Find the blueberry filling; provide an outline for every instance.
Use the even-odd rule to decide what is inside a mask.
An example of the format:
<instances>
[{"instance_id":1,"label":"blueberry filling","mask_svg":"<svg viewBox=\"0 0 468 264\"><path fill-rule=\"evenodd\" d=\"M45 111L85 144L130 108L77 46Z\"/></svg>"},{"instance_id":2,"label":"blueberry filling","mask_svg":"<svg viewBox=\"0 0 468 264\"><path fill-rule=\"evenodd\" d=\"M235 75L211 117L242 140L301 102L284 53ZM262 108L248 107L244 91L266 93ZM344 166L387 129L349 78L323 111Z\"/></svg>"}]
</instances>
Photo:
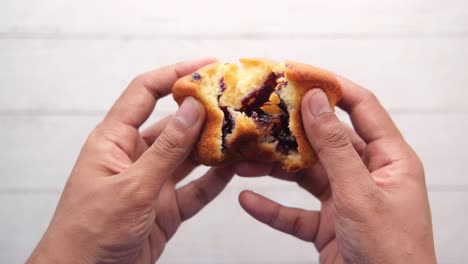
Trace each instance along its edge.
<instances>
[{"instance_id":1,"label":"blueberry filling","mask_svg":"<svg viewBox=\"0 0 468 264\"><path fill-rule=\"evenodd\" d=\"M224 77L221 77L220 82L219 80L220 90L220 95L225 91L227 87L226 86L224 79Z\"/></svg>"},{"instance_id":2,"label":"blueberry filling","mask_svg":"<svg viewBox=\"0 0 468 264\"><path fill-rule=\"evenodd\" d=\"M278 143L275 150L287 156L291 150L297 150L298 145L296 139L292 134L289 128L289 119L290 117L286 105L280 97L280 102L279 107L282 111L281 113L272 115L267 113L260 109L254 111L251 117L254 121L259 129L266 131L270 131L270 135L266 137L267 141L271 143L277 141Z\"/></svg>"},{"instance_id":3,"label":"blueberry filling","mask_svg":"<svg viewBox=\"0 0 468 264\"><path fill-rule=\"evenodd\" d=\"M253 91L243 98L241 102L242 108L234 110L243 113L252 119L260 130L267 135L263 138L270 143L276 143L276 150L284 155L288 155L292 151L297 151L298 145L296 140L289 128L289 122L290 116L284 100L280 97L279 92L288 83L283 79L284 73L279 74L271 73L261 87ZM231 133L234 127L234 118L226 106L219 107L223 112L224 116L222 128L222 148L226 149L226 136ZM218 103L221 96L226 89L226 85L224 81L224 76L219 81L219 88ZM272 112L261 108L273 105L277 107L277 111ZM276 101L270 101L272 96L277 97Z\"/></svg>"},{"instance_id":4,"label":"blueberry filling","mask_svg":"<svg viewBox=\"0 0 468 264\"><path fill-rule=\"evenodd\" d=\"M222 148L225 149L226 147L226 136L232 132L234 124L234 120L231 114L226 106L222 106L224 107L220 107L223 112L224 116L223 118L222 133ZM217 98L218 100L218 104L219 106L219 101L221 96L226 89L226 85L224 81L224 76L220 78L219 83L219 93Z\"/></svg>"},{"instance_id":5,"label":"blueberry filling","mask_svg":"<svg viewBox=\"0 0 468 264\"><path fill-rule=\"evenodd\" d=\"M260 88L250 93L241 102L243 106L239 110L253 119L259 129L270 132L266 139L270 142L272 137L278 144L275 150L287 156L290 151L297 151L298 144L295 138L292 134L289 128L289 122L290 116L286 105L284 101L280 96L279 91L288 83L284 81L279 80L284 77L284 74L277 74L271 73ZM273 103L269 101L270 97L274 92L278 99L279 97L279 104L276 106L280 108L280 113L267 113L260 107Z\"/></svg>"},{"instance_id":6,"label":"blueberry filling","mask_svg":"<svg viewBox=\"0 0 468 264\"><path fill-rule=\"evenodd\" d=\"M217 99L218 99L218 104L219 106L219 102L220 98L226 89L227 88L225 83L224 80L224 76L220 78L219 83L219 91Z\"/></svg>"},{"instance_id":7,"label":"blueberry filling","mask_svg":"<svg viewBox=\"0 0 468 264\"><path fill-rule=\"evenodd\" d=\"M288 112L287 107L283 100L280 97L280 102L279 107L284 111L280 115L280 120L279 125L273 127L272 132L272 136L278 139L278 144L276 150L286 155L288 154L290 150L297 150L298 146L297 142L295 138L292 134L289 128L289 121L290 117Z\"/></svg>"},{"instance_id":8,"label":"blueberry filling","mask_svg":"<svg viewBox=\"0 0 468 264\"><path fill-rule=\"evenodd\" d=\"M273 120L273 116L264 112L263 110L259 109L256 110L258 111L254 111L251 116L251 117L256 123L260 124L269 125Z\"/></svg>"},{"instance_id":9,"label":"blueberry filling","mask_svg":"<svg viewBox=\"0 0 468 264\"><path fill-rule=\"evenodd\" d=\"M275 89L277 82L276 83L277 77L275 73L271 73L267 79L264 83L259 89L255 90L247 95L241 102L243 107L238 111L244 112L248 117L252 116L253 111L262 106L268 101L271 94Z\"/></svg>"},{"instance_id":10,"label":"blueberry filling","mask_svg":"<svg viewBox=\"0 0 468 264\"><path fill-rule=\"evenodd\" d=\"M226 135L232 133L234 122L232 115L229 112L227 107L221 107L222 112L223 110L224 116L222 128L222 147L223 149L226 148Z\"/></svg>"},{"instance_id":11,"label":"blueberry filling","mask_svg":"<svg viewBox=\"0 0 468 264\"><path fill-rule=\"evenodd\" d=\"M196 72L192 74L192 79L196 81L202 80L201 79L201 75L197 72Z\"/></svg>"}]
</instances>

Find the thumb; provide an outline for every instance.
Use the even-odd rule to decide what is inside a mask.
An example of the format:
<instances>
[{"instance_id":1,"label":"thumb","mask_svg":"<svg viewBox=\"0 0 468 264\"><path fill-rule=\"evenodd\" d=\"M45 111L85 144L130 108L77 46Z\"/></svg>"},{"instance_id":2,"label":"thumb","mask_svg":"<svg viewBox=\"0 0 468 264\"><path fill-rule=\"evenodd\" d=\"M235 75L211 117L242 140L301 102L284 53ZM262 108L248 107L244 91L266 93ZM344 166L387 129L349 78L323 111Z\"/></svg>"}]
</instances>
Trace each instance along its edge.
<instances>
[{"instance_id":1,"label":"thumb","mask_svg":"<svg viewBox=\"0 0 468 264\"><path fill-rule=\"evenodd\" d=\"M201 128L204 122L205 114L203 106L192 97L187 97L183 102L174 116L156 140L128 170L129 175L138 175L139 179L136 181L152 193L157 195L166 180L181 164L186 158L193 148L194 144L198 140Z\"/></svg>"},{"instance_id":2,"label":"thumb","mask_svg":"<svg viewBox=\"0 0 468 264\"><path fill-rule=\"evenodd\" d=\"M302 111L304 128L308 139L311 145L316 152L319 159L329 179L334 197L344 201L355 198L367 190L371 190L374 183L368 170L353 146L346 132L345 128L331 109L326 95L321 89L314 89L305 95L302 102Z\"/></svg>"}]
</instances>

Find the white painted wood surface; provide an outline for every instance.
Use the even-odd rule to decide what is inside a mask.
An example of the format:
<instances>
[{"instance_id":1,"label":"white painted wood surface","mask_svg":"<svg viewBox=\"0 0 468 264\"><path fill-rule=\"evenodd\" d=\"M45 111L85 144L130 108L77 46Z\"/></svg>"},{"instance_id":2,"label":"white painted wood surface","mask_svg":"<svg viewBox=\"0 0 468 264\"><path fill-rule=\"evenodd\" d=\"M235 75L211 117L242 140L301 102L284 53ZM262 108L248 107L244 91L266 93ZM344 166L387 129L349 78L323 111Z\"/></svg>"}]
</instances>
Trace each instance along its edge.
<instances>
[{"instance_id":1,"label":"white painted wood surface","mask_svg":"<svg viewBox=\"0 0 468 264\"><path fill-rule=\"evenodd\" d=\"M467 110L466 98L466 83L468 83L468 74L463 70L468 56L468 38L422 38L400 39L385 38L369 39L333 39L298 40L266 39L256 40L94 40L50 40L0 39L0 78L4 88L0 92L0 110L36 110L49 111L78 110L101 111L108 108L135 75L186 58L205 56L216 56L223 60L235 62L236 58L252 56L303 61L326 68L353 79L374 91L388 108L403 110ZM166 103L163 107L173 108L174 104Z\"/></svg>"},{"instance_id":2,"label":"white painted wood surface","mask_svg":"<svg viewBox=\"0 0 468 264\"><path fill-rule=\"evenodd\" d=\"M195 217L184 223L169 244L162 257L161 263L314 263L318 256L313 245L283 234L255 221L242 210L237 201L238 194L245 189L250 189L286 205L310 209L318 209L318 202L293 184L283 182L270 185L271 181L266 178L256 181L236 178L232 184L211 204ZM0 238L0 263L19 263L23 262L47 226L60 192L24 191L26 192L4 192L0 194L0 201L2 205L2 234ZM465 191L448 191L430 190L430 200L433 213L437 254L441 263L463 263L468 257L466 249L468 238L464 230L468 221L468 211L460 208L468 206L468 197Z\"/></svg>"},{"instance_id":3,"label":"white painted wood surface","mask_svg":"<svg viewBox=\"0 0 468 264\"><path fill-rule=\"evenodd\" d=\"M297 36L323 35L327 36L355 34L360 35L383 35L392 34L417 35L434 34L451 35L466 34L468 29L467 21L468 13L465 0L420 0L398 1L387 0L377 1L368 0L328 1L313 0L267 1L253 1L243 0L230 2L211 0L183 1L179 0L169 1L142 0L137 2L126 0L102 0L98 1L88 0L71 2L56 0L29 1L25 0L10 0L3 2L0 15L3 19L0 31L27 36L33 35L64 36L74 37L79 36L151 36L157 38L170 36L177 38L185 36L197 38L201 36L211 36L215 38L222 36L257 37L272 34L277 34L286 37L290 34Z\"/></svg>"},{"instance_id":4,"label":"white painted wood surface","mask_svg":"<svg viewBox=\"0 0 468 264\"><path fill-rule=\"evenodd\" d=\"M0 263L20 263L24 261L48 224L63 185L79 150L87 135L127 84L136 74L179 60L209 55L231 61L248 56L299 60L324 67L353 79L374 91L389 110L405 136L420 155L425 165L432 209L437 251L440 263L466 263L468 256L466 250L468 232L465 228L468 218L468 175L463 165L468 158L468 103L468 69L468 11L465 0L422 0L392 1L355 0L231 1L200 0L196 1L110 0L91 1L25 0L6 0L0 2L0 148L0 169L3 173L0 185ZM236 179L213 204L181 228L162 256L162 263L310 263L318 258L312 246L262 226L243 213L237 202L237 194L244 189L252 189L290 205L315 209L318 203L294 185L263 178L259 179ZM175 109L175 104L168 98L160 104L153 121Z\"/></svg>"}]
</instances>

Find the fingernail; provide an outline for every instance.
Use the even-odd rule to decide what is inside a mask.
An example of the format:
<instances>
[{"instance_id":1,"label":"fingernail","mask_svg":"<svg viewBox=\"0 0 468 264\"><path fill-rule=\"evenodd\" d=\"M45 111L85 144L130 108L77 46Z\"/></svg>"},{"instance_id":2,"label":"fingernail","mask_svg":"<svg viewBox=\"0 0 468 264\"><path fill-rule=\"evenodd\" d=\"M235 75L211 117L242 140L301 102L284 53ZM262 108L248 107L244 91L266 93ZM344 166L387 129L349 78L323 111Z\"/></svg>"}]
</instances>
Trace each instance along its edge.
<instances>
[{"instance_id":1,"label":"fingernail","mask_svg":"<svg viewBox=\"0 0 468 264\"><path fill-rule=\"evenodd\" d=\"M175 116L175 119L182 124L187 127L192 127L198 120L200 116L200 111L201 105L192 97L186 97L181 105L178 110Z\"/></svg>"},{"instance_id":2,"label":"fingernail","mask_svg":"<svg viewBox=\"0 0 468 264\"><path fill-rule=\"evenodd\" d=\"M310 97L308 102L308 106L311 113L314 117L318 117L320 115L324 113L331 112L331 109L326 95L322 90L318 89L315 90L311 92L313 93Z\"/></svg>"}]
</instances>

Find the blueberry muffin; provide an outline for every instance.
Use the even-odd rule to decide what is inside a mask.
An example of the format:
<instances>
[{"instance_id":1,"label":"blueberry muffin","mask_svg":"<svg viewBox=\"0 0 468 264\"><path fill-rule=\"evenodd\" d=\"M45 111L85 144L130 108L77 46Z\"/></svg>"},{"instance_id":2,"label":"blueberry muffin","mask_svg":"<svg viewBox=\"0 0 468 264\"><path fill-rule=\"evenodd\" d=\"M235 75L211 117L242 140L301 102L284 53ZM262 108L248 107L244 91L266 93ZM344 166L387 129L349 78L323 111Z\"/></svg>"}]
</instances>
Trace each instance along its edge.
<instances>
[{"instance_id":1,"label":"blueberry muffin","mask_svg":"<svg viewBox=\"0 0 468 264\"><path fill-rule=\"evenodd\" d=\"M306 137L301 118L301 101L304 94L309 90L315 88L321 88L327 95L332 108L341 97L341 87L334 75L324 70L305 64L289 61L282 63L261 59L241 59L241 68L236 64L215 62L200 69L196 72L177 81L173 88L174 99L180 104L186 96L192 96L204 105L206 112L206 121L200 138L193 153L196 160L205 165L212 166L231 160L244 160L266 162L280 162L285 171L292 172L313 165L317 158Z\"/></svg>"}]
</instances>

